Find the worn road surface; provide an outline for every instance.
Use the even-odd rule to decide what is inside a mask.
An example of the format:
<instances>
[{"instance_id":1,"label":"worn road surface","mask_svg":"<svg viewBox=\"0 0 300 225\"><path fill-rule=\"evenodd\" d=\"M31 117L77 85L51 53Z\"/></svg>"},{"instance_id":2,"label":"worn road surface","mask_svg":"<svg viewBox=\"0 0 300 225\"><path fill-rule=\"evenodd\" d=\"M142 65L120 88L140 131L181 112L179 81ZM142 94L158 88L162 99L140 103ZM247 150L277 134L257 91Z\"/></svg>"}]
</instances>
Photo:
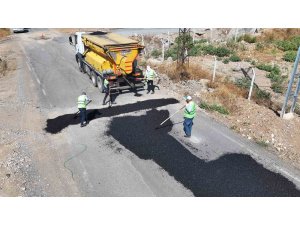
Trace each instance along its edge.
<instances>
[{"instance_id":1,"label":"worn road surface","mask_svg":"<svg viewBox=\"0 0 300 225\"><path fill-rule=\"evenodd\" d=\"M158 129L154 128L183 105L167 90L162 89L153 95L147 95L145 91L141 91L142 96L136 97L131 91L118 96L116 100L117 104L110 108L101 105L103 94L93 87L88 76L79 72L75 59L75 49L68 44L67 36L52 30L32 30L31 32L16 35L15 39L22 56L20 63L24 66L19 75L32 80L31 94L37 96L36 105L42 117L40 132L44 135L45 144L37 149L33 148L29 149L35 169L41 178L39 186L44 188L39 192L32 192L31 196L171 196L300 196L300 172L259 146L243 138L221 125L213 121L200 109L194 123L192 139L184 139L182 128L182 114L178 114L170 121ZM78 117L74 119L77 98L84 89L93 101L89 106L88 115L90 122L86 127L80 129ZM40 39L42 32L46 38Z\"/></svg>"}]
</instances>

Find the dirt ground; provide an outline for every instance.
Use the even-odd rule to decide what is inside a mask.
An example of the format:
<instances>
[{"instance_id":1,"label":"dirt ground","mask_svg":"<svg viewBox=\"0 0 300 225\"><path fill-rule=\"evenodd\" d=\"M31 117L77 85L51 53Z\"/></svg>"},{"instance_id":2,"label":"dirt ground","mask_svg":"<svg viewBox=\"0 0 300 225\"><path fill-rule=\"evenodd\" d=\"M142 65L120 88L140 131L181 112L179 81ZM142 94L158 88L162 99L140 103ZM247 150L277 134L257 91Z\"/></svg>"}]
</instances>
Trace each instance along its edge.
<instances>
[{"instance_id":1,"label":"dirt ground","mask_svg":"<svg viewBox=\"0 0 300 225\"><path fill-rule=\"evenodd\" d=\"M45 141L41 132L41 115L35 105L36 97L30 94L30 90L23 89L21 85L30 82L25 76L25 71L19 77L17 71L22 64L18 63L20 59L20 52L15 41L0 43L1 58L5 59L7 63L7 69L4 76L0 77L0 196L43 196L43 192L42 187L37 188L33 186L40 186L38 173L32 162L32 158L30 149L39 146L38 149L45 145ZM27 87L32 87L32 84ZM23 79L20 83L20 79Z\"/></svg>"}]
</instances>

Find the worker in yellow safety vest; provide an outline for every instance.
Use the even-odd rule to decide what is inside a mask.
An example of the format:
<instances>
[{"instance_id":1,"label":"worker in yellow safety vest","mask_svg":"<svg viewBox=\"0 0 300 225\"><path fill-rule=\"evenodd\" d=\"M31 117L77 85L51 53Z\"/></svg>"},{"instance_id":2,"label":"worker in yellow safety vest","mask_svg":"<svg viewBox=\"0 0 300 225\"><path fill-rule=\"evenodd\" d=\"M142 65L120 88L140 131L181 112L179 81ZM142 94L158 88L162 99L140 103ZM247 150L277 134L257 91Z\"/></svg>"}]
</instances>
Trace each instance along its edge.
<instances>
[{"instance_id":1,"label":"worker in yellow safety vest","mask_svg":"<svg viewBox=\"0 0 300 225\"><path fill-rule=\"evenodd\" d=\"M187 96L185 97L186 103L184 113L184 120L183 124L185 135L184 137L190 138L191 137L191 133L193 124L193 120L196 115L196 105L193 100L192 102L192 98L191 96Z\"/></svg>"},{"instance_id":2,"label":"worker in yellow safety vest","mask_svg":"<svg viewBox=\"0 0 300 225\"><path fill-rule=\"evenodd\" d=\"M114 100L115 98L111 96L110 84L107 78L105 78L103 82L104 90L105 95L103 101L103 105L106 105L107 104L106 100L108 96L110 97L109 101L111 101L111 104L116 104L116 102Z\"/></svg>"},{"instance_id":3,"label":"worker in yellow safety vest","mask_svg":"<svg viewBox=\"0 0 300 225\"><path fill-rule=\"evenodd\" d=\"M83 127L87 125L88 124L87 117L86 109L87 105L90 101L85 92L81 92L83 93L78 97L77 105L78 103L78 108L80 112L81 123L81 127Z\"/></svg>"},{"instance_id":4,"label":"worker in yellow safety vest","mask_svg":"<svg viewBox=\"0 0 300 225\"><path fill-rule=\"evenodd\" d=\"M147 84L147 94L151 93L149 92L152 91L151 95L152 94L154 94L154 87L155 89L153 82L155 77L156 79L158 76L156 72L148 65L147 64L146 74L145 72Z\"/></svg>"}]
</instances>

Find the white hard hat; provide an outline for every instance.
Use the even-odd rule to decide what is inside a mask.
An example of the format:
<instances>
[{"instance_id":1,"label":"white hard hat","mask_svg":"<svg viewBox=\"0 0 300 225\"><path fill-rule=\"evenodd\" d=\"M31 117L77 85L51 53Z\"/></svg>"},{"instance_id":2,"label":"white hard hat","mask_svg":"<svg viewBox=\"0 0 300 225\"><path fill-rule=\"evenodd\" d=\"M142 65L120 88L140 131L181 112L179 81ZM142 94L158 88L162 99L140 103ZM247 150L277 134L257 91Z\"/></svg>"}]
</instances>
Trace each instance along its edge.
<instances>
[{"instance_id":1,"label":"white hard hat","mask_svg":"<svg viewBox=\"0 0 300 225\"><path fill-rule=\"evenodd\" d=\"M147 70L150 70L151 68L148 64L147 66Z\"/></svg>"},{"instance_id":2,"label":"white hard hat","mask_svg":"<svg viewBox=\"0 0 300 225\"><path fill-rule=\"evenodd\" d=\"M192 100L192 97L190 96L186 96L185 99L188 100Z\"/></svg>"}]
</instances>

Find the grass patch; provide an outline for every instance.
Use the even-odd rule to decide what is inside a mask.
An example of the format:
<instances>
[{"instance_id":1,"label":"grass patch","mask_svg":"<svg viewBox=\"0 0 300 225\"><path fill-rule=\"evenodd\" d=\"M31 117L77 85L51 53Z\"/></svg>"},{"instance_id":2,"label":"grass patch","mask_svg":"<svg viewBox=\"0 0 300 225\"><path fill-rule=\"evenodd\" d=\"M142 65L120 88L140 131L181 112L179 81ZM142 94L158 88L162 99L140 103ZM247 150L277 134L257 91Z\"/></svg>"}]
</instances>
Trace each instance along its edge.
<instances>
[{"instance_id":1,"label":"grass patch","mask_svg":"<svg viewBox=\"0 0 300 225\"><path fill-rule=\"evenodd\" d=\"M238 38L238 42L243 41L247 42L248 43L255 43L256 41L256 37L249 34L245 34L243 35Z\"/></svg>"},{"instance_id":2,"label":"grass patch","mask_svg":"<svg viewBox=\"0 0 300 225\"><path fill-rule=\"evenodd\" d=\"M161 55L161 51L157 50L159 49L155 49L151 52L151 56L155 58L157 58Z\"/></svg>"},{"instance_id":3,"label":"grass patch","mask_svg":"<svg viewBox=\"0 0 300 225\"><path fill-rule=\"evenodd\" d=\"M225 64L227 64L231 61L227 58L225 58L225 60L224 58L222 62Z\"/></svg>"},{"instance_id":4,"label":"grass patch","mask_svg":"<svg viewBox=\"0 0 300 225\"><path fill-rule=\"evenodd\" d=\"M260 146L265 148L268 147L268 143L266 141L262 140L256 140L256 143Z\"/></svg>"},{"instance_id":5,"label":"grass patch","mask_svg":"<svg viewBox=\"0 0 300 225\"><path fill-rule=\"evenodd\" d=\"M284 51L297 51L300 45L300 36L296 36L292 38L287 40L280 40L275 42L276 46L280 49Z\"/></svg>"},{"instance_id":6,"label":"grass patch","mask_svg":"<svg viewBox=\"0 0 300 225\"><path fill-rule=\"evenodd\" d=\"M284 54L283 59L284 60L288 62L294 62L296 58L297 54L297 52L295 51L288 51Z\"/></svg>"},{"instance_id":7,"label":"grass patch","mask_svg":"<svg viewBox=\"0 0 300 225\"><path fill-rule=\"evenodd\" d=\"M264 64L261 64L257 65L257 67L258 69L270 72L265 76L271 80L271 89L276 93L283 93L284 91L284 82L287 78L288 77L281 76L281 72L280 68L276 65L272 66L273 65Z\"/></svg>"},{"instance_id":8,"label":"grass patch","mask_svg":"<svg viewBox=\"0 0 300 225\"><path fill-rule=\"evenodd\" d=\"M240 57L234 54L230 56L229 59L230 61L235 62L240 62L241 61Z\"/></svg>"},{"instance_id":9,"label":"grass patch","mask_svg":"<svg viewBox=\"0 0 300 225\"><path fill-rule=\"evenodd\" d=\"M210 111L215 111L221 114L228 115L229 115L229 111L223 106L215 103L211 104L210 104L203 102L201 103L200 104L200 108Z\"/></svg>"}]
</instances>

